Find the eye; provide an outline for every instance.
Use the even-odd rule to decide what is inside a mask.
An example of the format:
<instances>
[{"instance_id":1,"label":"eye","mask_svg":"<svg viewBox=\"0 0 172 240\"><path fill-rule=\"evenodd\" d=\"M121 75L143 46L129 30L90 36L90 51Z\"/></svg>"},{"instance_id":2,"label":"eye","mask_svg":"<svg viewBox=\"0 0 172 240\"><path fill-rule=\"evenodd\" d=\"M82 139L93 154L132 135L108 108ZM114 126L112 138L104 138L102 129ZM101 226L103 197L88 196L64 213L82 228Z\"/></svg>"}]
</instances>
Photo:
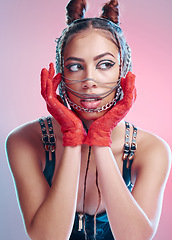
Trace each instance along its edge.
<instances>
[{"instance_id":1,"label":"eye","mask_svg":"<svg viewBox=\"0 0 172 240\"><path fill-rule=\"evenodd\" d=\"M72 72L76 72L84 69L82 65L77 63L78 64L70 64L66 66L65 66L68 70Z\"/></svg>"},{"instance_id":2,"label":"eye","mask_svg":"<svg viewBox=\"0 0 172 240\"><path fill-rule=\"evenodd\" d=\"M110 60L100 60L102 61L98 62L98 65L97 63L96 69L106 70L109 69L114 66L115 62L114 62Z\"/></svg>"}]
</instances>

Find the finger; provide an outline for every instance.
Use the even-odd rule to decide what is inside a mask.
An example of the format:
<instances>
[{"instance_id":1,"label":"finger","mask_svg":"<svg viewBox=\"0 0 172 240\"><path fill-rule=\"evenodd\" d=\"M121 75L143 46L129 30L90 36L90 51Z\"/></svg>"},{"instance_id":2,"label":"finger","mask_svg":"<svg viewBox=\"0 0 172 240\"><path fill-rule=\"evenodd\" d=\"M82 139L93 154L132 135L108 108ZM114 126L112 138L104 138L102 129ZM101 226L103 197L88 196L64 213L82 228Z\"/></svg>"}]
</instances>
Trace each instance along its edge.
<instances>
[{"instance_id":1,"label":"finger","mask_svg":"<svg viewBox=\"0 0 172 240\"><path fill-rule=\"evenodd\" d=\"M52 79L54 77L55 71L53 63L50 63L49 66L49 78Z\"/></svg>"},{"instance_id":2,"label":"finger","mask_svg":"<svg viewBox=\"0 0 172 240\"><path fill-rule=\"evenodd\" d=\"M48 72L46 68L44 68L43 70L42 68L41 75L41 95L42 95L45 100L46 98L46 87L49 73L48 75Z\"/></svg>"},{"instance_id":3,"label":"finger","mask_svg":"<svg viewBox=\"0 0 172 240\"><path fill-rule=\"evenodd\" d=\"M122 88L124 93L124 97L123 98L120 102L122 103L120 104L126 104L124 105L132 106L132 105L136 99L136 93L135 82L135 78L136 76L130 72L128 72L126 78L124 79L120 79L122 80L121 83Z\"/></svg>"},{"instance_id":4,"label":"finger","mask_svg":"<svg viewBox=\"0 0 172 240\"><path fill-rule=\"evenodd\" d=\"M136 76L130 72L128 72L126 76L126 77L121 79L121 86L123 90L124 94L129 92L133 92L133 91L135 88L135 78Z\"/></svg>"},{"instance_id":5,"label":"finger","mask_svg":"<svg viewBox=\"0 0 172 240\"><path fill-rule=\"evenodd\" d=\"M53 79L53 81L52 79L53 83L54 91L56 92L58 86L61 81L61 73L58 73Z\"/></svg>"},{"instance_id":6,"label":"finger","mask_svg":"<svg viewBox=\"0 0 172 240\"><path fill-rule=\"evenodd\" d=\"M47 99L45 100L49 101L53 101L51 100L55 97L54 90L52 82L53 81L49 78L48 77L46 88L46 93Z\"/></svg>"}]
</instances>

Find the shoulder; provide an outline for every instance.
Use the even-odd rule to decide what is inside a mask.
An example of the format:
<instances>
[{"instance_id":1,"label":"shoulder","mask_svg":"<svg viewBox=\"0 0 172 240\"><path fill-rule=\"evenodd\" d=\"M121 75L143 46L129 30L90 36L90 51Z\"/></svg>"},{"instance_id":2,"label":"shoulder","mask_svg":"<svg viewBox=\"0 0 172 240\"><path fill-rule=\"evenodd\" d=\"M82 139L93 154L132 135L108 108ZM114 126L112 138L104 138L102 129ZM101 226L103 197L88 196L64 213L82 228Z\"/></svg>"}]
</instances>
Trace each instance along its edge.
<instances>
[{"instance_id":1,"label":"shoulder","mask_svg":"<svg viewBox=\"0 0 172 240\"><path fill-rule=\"evenodd\" d=\"M16 128L8 134L7 138L6 139L6 147L11 146L11 148L13 144L20 146L18 143L23 144L32 145L34 146L40 143L41 138L42 134L41 127L38 119L35 120L24 124ZM61 139L62 137L59 124L57 122L54 118L51 118L52 123L54 131L56 134L58 139ZM46 129L48 129L46 119L45 117L41 119L43 119L46 127Z\"/></svg>"},{"instance_id":2,"label":"shoulder","mask_svg":"<svg viewBox=\"0 0 172 240\"><path fill-rule=\"evenodd\" d=\"M35 121L24 124L16 128L12 131L9 134L6 139L6 143L7 149L7 151L10 146L10 148L14 145L19 147L24 144L26 144L31 145L35 143L35 142L39 135L40 137L41 130L39 126L39 124L38 120L35 120Z\"/></svg>"},{"instance_id":3,"label":"shoulder","mask_svg":"<svg viewBox=\"0 0 172 240\"><path fill-rule=\"evenodd\" d=\"M135 156L138 172L152 172L160 178L162 177L162 182L169 174L169 173L171 166L171 151L169 145L161 138L149 132L145 131L141 129L138 129L137 142L137 148Z\"/></svg>"},{"instance_id":4,"label":"shoulder","mask_svg":"<svg viewBox=\"0 0 172 240\"><path fill-rule=\"evenodd\" d=\"M27 158L27 156L33 159L37 158L38 159L44 159L44 149L42 141L42 134L41 127L39 121L39 119L36 119L35 121L29 122L18 127L11 132L9 134L6 139L6 150L9 163L18 161L22 161ZM51 118L54 131L54 132L56 136L56 141L57 141L59 145L62 141L62 134L60 130L60 126L59 125L55 119ZM43 118L46 127L47 129L47 125L46 118ZM24 154L24 158L23 160L23 156Z\"/></svg>"},{"instance_id":5,"label":"shoulder","mask_svg":"<svg viewBox=\"0 0 172 240\"><path fill-rule=\"evenodd\" d=\"M27 156L29 157L30 155L30 159L33 159L38 158L40 148L42 148L41 135L41 129L39 125L39 121L35 119L35 121L24 124L23 125L18 127L11 132L9 134L6 139L6 150L9 163L12 168L16 166L21 162L24 163L27 158Z\"/></svg>"},{"instance_id":6,"label":"shoulder","mask_svg":"<svg viewBox=\"0 0 172 240\"><path fill-rule=\"evenodd\" d=\"M169 145L163 139L156 135L152 133L145 131L141 129L138 129L137 143L138 149L137 149L138 151L142 156L152 154L163 156L169 156L171 159L171 151Z\"/></svg>"}]
</instances>

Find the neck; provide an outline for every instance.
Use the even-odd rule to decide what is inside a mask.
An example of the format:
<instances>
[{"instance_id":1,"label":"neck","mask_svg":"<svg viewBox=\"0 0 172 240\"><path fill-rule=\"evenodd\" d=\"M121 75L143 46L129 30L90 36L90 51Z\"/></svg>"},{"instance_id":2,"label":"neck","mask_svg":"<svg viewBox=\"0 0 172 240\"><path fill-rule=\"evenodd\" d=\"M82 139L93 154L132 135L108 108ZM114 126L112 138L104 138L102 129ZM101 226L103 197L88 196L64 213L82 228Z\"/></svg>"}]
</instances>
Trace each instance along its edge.
<instances>
[{"instance_id":1,"label":"neck","mask_svg":"<svg viewBox=\"0 0 172 240\"><path fill-rule=\"evenodd\" d=\"M87 128L84 130L89 130L90 125L92 124L94 120L88 120L84 118L83 118L80 116L78 117L82 120L84 128Z\"/></svg>"},{"instance_id":2,"label":"neck","mask_svg":"<svg viewBox=\"0 0 172 240\"><path fill-rule=\"evenodd\" d=\"M94 120L88 120L80 116L81 115L77 113L73 107L72 110L74 112L75 112L76 115L80 118L87 129L89 129L90 126Z\"/></svg>"}]
</instances>

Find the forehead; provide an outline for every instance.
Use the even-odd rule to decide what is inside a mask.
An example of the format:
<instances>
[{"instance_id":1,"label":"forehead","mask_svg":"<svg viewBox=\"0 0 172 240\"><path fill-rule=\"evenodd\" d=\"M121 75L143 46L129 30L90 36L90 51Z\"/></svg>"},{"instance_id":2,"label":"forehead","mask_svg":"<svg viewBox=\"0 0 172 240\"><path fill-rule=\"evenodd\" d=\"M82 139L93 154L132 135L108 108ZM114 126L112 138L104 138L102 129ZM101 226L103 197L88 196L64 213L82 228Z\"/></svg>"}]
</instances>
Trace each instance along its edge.
<instances>
[{"instance_id":1,"label":"forehead","mask_svg":"<svg viewBox=\"0 0 172 240\"><path fill-rule=\"evenodd\" d=\"M102 54L104 52L110 52L115 55L117 56L119 51L114 38L111 33L104 30L94 29L90 29L83 31L74 35L68 39L67 43L64 50L64 58L68 57L70 55L81 56L82 54L86 56Z\"/></svg>"}]
</instances>

